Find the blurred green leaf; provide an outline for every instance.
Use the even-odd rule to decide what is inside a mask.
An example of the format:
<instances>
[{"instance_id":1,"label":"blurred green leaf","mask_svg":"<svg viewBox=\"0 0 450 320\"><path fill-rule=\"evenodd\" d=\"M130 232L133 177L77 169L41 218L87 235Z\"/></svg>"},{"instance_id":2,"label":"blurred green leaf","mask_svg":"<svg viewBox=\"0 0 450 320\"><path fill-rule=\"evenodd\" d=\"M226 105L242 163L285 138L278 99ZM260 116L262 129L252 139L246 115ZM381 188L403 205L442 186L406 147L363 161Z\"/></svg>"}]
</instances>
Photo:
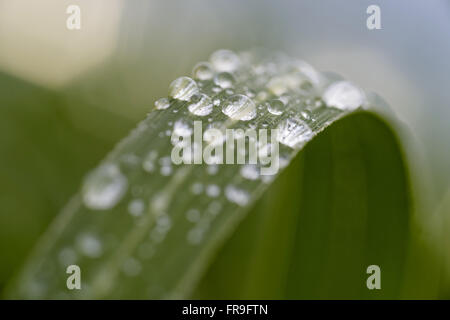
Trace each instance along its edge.
<instances>
[{"instance_id":1,"label":"blurred green leaf","mask_svg":"<svg viewBox=\"0 0 450 320\"><path fill-rule=\"evenodd\" d=\"M79 184L84 172L95 165L112 146L115 140L102 140L83 131L73 120L74 113L80 116L88 111L91 118L103 118L102 125L114 123L116 131L123 132L123 125L119 127L117 121L113 122L106 114L86 105L83 100L71 99L72 111L67 105L67 98L62 94L39 87L0 72L0 230L0 250L1 254L0 273L0 291L5 283L23 262L30 249L55 215L74 192ZM101 132L102 128L97 124L97 131Z\"/></svg>"}]
</instances>

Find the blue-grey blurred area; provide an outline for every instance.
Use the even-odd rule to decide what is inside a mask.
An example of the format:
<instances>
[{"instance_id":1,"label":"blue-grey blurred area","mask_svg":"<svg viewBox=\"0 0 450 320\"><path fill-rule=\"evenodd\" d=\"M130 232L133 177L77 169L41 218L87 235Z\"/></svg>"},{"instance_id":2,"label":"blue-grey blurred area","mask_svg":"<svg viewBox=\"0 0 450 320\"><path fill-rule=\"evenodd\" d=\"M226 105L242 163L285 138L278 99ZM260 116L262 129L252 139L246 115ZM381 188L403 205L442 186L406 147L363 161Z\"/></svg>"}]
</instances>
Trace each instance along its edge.
<instances>
[{"instance_id":1,"label":"blue-grey blurred area","mask_svg":"<svg viewBox=\"0 0 450 320\"><path fill-rule=\"evenodd\" d=\"M446 0L348 1L318 0L248 0L201 1L197 0L148 1L102 0L48 0L42 1L0 0L0 253L0 287L20 263L39 235L62 206L77 189L83 175L99 161L152 107L156 99L167 94L167 86L175 77L190 73L193 64L206 59L215 49L226 48L238 51L258 47L281 51L309 62L319 70L336 72L366 89L375 91L387 100L399 118L407 123L426 157L436 201L440 199L449 187L450 175L450 125L450 2ZM77 3L81 9L81 30L66 30L66 6ZM366 9L371 3L381 7L381 30L368 30Z\"/></svg>"}]
</instances>

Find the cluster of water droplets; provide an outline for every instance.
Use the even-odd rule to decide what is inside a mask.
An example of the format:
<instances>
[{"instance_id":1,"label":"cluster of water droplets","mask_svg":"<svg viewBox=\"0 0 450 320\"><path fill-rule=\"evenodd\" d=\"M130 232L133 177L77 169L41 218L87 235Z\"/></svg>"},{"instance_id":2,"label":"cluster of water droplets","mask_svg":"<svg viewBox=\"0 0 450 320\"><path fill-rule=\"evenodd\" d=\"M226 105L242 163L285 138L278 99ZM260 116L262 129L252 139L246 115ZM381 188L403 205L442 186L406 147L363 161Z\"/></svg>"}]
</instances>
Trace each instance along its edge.
<instances>
[{"instance_id":1,"label":"cluster of water droplets","mask_svg":"<svg viewBox=\"0 0 450 320\"><path fill-rule=\"evenodd\" d=\"M238 54L229 50L218 50L210 56L209 61L201 62L194 66L191 77L184 76L176 79L170 84L168 96L155 101L154 109L129 138L119 146L113 155L85 178L81 192L82 205L89 210L80 219L87 219L92 222L93 228L66 235L70 240L66 241L58 253L59 264L65 265L87 260L94 262L105 256L114 255L120 240L133 234L133 228L146 228L136 250L121 262L120 271L123 276L135 278L153 261L163 261L162 243L176 243L181 235L192 248L202 243L217 230L217 221L235 213L237 208L250 205L254 191L273 180L274 176L262 175L262 163L227 165L216 164L186 165L175 165L170 157L172 146L193 136L194 121L201 120L203 129L278 129L277 141L280 145L280 166L284 167L302 146L334 120L356 109L367 106L367 100L363 91L350 82L328 78L305 62L281 55L256 52L243 52ZM122 226L105 235L94 225L113 219L115 225ZM258 153L262 158L273 150L272 142L257 143ZM210 144L223 144L226 142L210 140ZM193 154L198 146L194 142L191 146ZM114 218L107 217L110 211ZM185 155L185 160L193 155Z\"/></svg>"}]
</instances>

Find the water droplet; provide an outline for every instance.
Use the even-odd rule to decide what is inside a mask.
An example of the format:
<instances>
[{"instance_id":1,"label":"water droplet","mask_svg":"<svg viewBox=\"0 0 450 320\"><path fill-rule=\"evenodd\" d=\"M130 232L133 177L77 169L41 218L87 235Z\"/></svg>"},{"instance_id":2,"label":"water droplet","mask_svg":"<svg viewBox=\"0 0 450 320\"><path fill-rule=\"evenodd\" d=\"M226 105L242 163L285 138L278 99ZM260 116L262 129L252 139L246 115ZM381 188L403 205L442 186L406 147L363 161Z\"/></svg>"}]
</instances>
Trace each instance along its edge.
<instances>
[{"instance_id":1,"label":"water droplet","mask_svg":"<svg viewBox=\"0 0 450 320\"><path fill-rule=\"evenodd\" d=\"M325 103L329 106L337 108L343 110L347 110L351 111L361 106L365 103L365 97L364 92L353 84L349 82L345 81L340 81L332 84L327 88L323 95L323 99Z\"/></svg>"},{"instance_id":2,"label":"water droplet","mask_svg":"<svg viewBox=\"0 0 450 320\"><path fill-rule=\"evenodd\" d=\"M202 241L204 232L202 229L198 228L194 228L190 230L187 235L187 240L190 244L195 245L199 244Z\"/></svg>"},{"instance_id":3,"label":"water droplet","mask_svg":"<svg viewBox=\"0 0 450 320\"><path fill-rule=\"evenodd\" d=\"M169 96L172 98L185 101L189 101L192 95L196 94L198 92L198 88L196 82L192 79L186 76L178 78L171 83L169 87Z\"/></svg>"},{"instance_id":4,"label":"water droplet","mask_svg":"<svg viewBox=\"0 0 450 320\"><path fill-rule=\"evenodd\" d=\"M254 165L245 165L241 167L240 174L245 178L251 180L257 180L259 177L259 173L257 167Z\"/></svg>"},{"instance_id":5,"label":"water droplet","mask_svg":"<svg viewBox=\"0 0 450 320\"><path fill-rule=\"evenodd\" d=\"M69 248L65 248L61 250L58 256L61 265L66 266L73 264L75 264L77 258L77 254L76 253L73 249Z\"/></svg>"},{"instance_id":6,"label":"water droplet","mask_svg":"<svg viewBox=\"0 0 450 320\"><path fill-rule=\"evenodd\" d=\"M191 190L193 194L197 194L197 195L203 192L203 186L202 184L197 182L197 183L192 184L191 189Z\"/></svg>"},{"instance_id":7,"label":"water droplet","mask_svg":"<svg viewBox=\"0 0 450 320\"><path fill-rule=\"evenodd\" d=\"M202 80L208 80L213 78L214 72L210 63L206 62L201 62L194 66L193 71L194 72L192 72L195 79Z\"/></svg>"},{"instance_id":8,"label":"water droplet","mask_svg":"<svg viewBox=\"0 0 450 320\"><path fill-rule=\"evenodd\" d=\"M300 60L298 60L294 62L294 66L296 70L300 71L312 84L316 85L320 85L320 84L323 80L323 76L313 67L304 61Z\"/></svg>"},{"instance_id":9,"label":"water droplet","mask_svg":"<svg viewBox=\"0 0 450 320\"><path fill-rule=\"evenodd\" d=\"M283 102L279 100L275 99L268 102L268 110L271 114L276 115L280 115L284 112L285 106Z\"/></svg>"},{"instance_id":10,"label":"water droplet","mask_svg":"<svg viewBox=\"0 0 450 320\"><path fill-rule=\"evenodd\" d=\"M256 117L256 108L255 104L251 99L244 95L238 94L229 97L226 102L222 108L222 112L226 115L235 120L240 120L247 121L252 119Z\"/></svg>"},{"instance_id":11,"label":"water droplet","mask_svg":"<svg viewBox=\"0 0 450 320\"><path fill-rule=\"evenodd\" d=\"M234 186L230 185L225 188L225 194L227 198L229 201L237 204L240 206L245 206L249 201L249 195L246 191L239 189Z\"/></svg>"},{"instance_id":12,"label":"water droplet","mask_svg":"<svg viewBox=\"0 0 450 320\"><path fill-rule=\"evenodd\" d=\"M216 70L220 72L232 72L236 70L240 64L240 60L239 58L233 51L221 49L215 52L211 55L210 60L212 64L215 69Z\"/></svg>"},{"instance_id":13,"label":"water droplet","mask_svg":"<svg viewBox=\"0 0 450 320\"><path fill-rule=\"evenodd\" d=\"M268 97L268 93L265 91L260 91L256 96L256 100L261 102L262 101L266 100Z\"/></svg>"},{"instance_id":14,"label":"water droplet","mask_svg":"<svg viewBox=\"0 0 450 320\"><path fill-rule=\"evenodd\" d=\"M232 88L235 82L235 78L234 77L231 73L227 72L221 72L214 77L214 83L222 88L226 89L227 88Z\"/></svg>"},{"instance_id":15,"label":"water droplet","mask_svg":"<svg viewBox=\"0 0 450 320\"><path fill-rule=\"evenodd\" d=\"M144 170L148 172L153 172L155 168L155 164L154 162L157 158L158 157L158 153L154 150L153 150L149 152L145 158L142 164Z\"/></svg>"},{"instance_id":16,"label":"water droplet","mask_svg":"<svg viewBox=\"0 0 450 320\"><path fill-rule=\"evenodd\" d=\"M219 214L222 207L221 203L218 201L212 201L208 206L207 211L213 215L215 215Z\"/></svg>"},{"instance_id":17,"label":"water droplet","mask_svg":"<svg viewBox=\"0 0 450 320\"><path fill-rule=\"evenodd\" d=\"M191 103L188 107L188 110L195 115L200 116L204 116L208 115L212 112L213 108L213 105L210 97L204 94L197 94L199 95L194 95L191 99Z\"/></svg>"},{"instance_id":18,"label":"water droplet","mask_svg":"<svg viewBox=\"0 0 450 320\"><path fill-rule=\"evenodd\" d=\"M211 175L213 175L217 174L218 170L219 170L218 165L214 164L210 164L212 165L208 165L207 169L207 173Z\"/></svg>"},{"instance_id":19,"label":"water droplet","mask_svg":"<svg viewBox=\"0 0 450 320\"><path fill-rule=\"evenodd\" d=\"M168 99L166 98L159 98L154 104L156 108L156 109L161 110L167 109L170 105L170 103Z\"/></svg>"},{"instance_id":20,"label":"water droplet","mask_svg":"<svg viewBox=\"0 0 450 320\"><path fill-rule=\"evenodd\" d=\"M126 177L121 173L117 165L109 163L111 164L103 164L90 174L89 174L84 183L82 191L83 202L88 208L96 210L106 210L115 206L121 199L125 193L128 185Z\"/></svg>"},{"instance_id":21,"label":"water droplet","mask_svg":"<svg viewBox=\"0 0 450 320\"><path fill-rule=\"evenodd\" d=\"M84 255L91 258L97 258L101 256L103 251L102 244L94 235L90 234L82 234L81 236L77 237L76 244L77 249Z\"/></svg>"},{"instance_id":22,"label":"water droplet","mask_svg":"<svg viewBox=\"0 0 450 320\"><path fill-rule=\"evenodd\" d=\"M170 228L172 224L170 217L166 214L164 214L159 217L158 218L156 222L156 226L159 232L164 233L166 233Z\"/></svg>"},{"instance_id":23,"label":"water droplet","mask_svg":"<svg viewBox=\"0 0 450 320\"><path fill-rule=\"evenodd\" d=\"M210 184L212 185L208 185L206 189L206 194L211 197L215 197L219 196L220 192L220 187L214 184Z\"/></svg>"},{"instance_id":24,"label":"water droplet","mask_svg":"<svg viewBox=\"0 0 450 320\"><path fill-rule=\"evenodd\" d=\"M302 120L296 117L291 118L286 118L283 122L279 124L278 129L279 130L278 137L279 142L292 148L297 148L301 146L305 142L311 139L313 135L313 133L309 126Z\"/></svg>"},{"instance_id":25,"label":"water droplet","mask_svg":"<svg viewBox=\"0 0 450 320\"><path fill-rule=\"evenodd\" d=\"M171 175L172 171L172 167L170 166L162 166L160 170L161 175L166 176L167 176Z\"/></svg>"},{"instance_id":26,"label":"water droplet","mask_svg":"<svg viewBox=\"0 0 450 320\"><path fill-rule=\"evenodd\" d=\"M135 216L139 216L143 213L145 206L144 202L140 199L133 199L133 200L129 202L128 208L128 212L132 215Z\"/></svg>"},{"instance_id":27,"label":"water droplet","mask_svg":"<svg viewBox=\"0 0 450 320\"><path fill-rule=\"evenodd\" d=\"M163 157L159 159L159 162L161 166L160 171L161 175L165 176L169 176L172 172L172 166L171 158L167 156L168 157Z\"/></svg>"},{"instance_id":28,"label":"water droplet","mask_svg":"<svg viewBox=\"0 0 450 320\"><path fill-rule=\"evenodd\" d=\"M124 273L126 275L131 277L136 276L141 272L142 268L141 263L136 259L132 258L128 258L123 264L122 266L122 270Z\"/></svg>"},{"instance_id":29,"label":"water droplet","mask_svg":"<svg viewBox=\"0 0 450 320\"><path fill-rule=\"evenodd\" d=\"M268 82L267 87L272 93L278 96L280 96L285 93L288 89L287 84L284 78L280 77L274 77Z\"/></svg>"},{"instance_id":30,"label":"water droplet","mask_svg":"<svg viewBox=\"0 0 450 320\"><path fill-rule=\"evenodd\" d=\"M215 99L213 102L214 106L216 106L220 105L220 99Z\"/></svg>"},{"instance_id":31,"label":"water droplet","mask_svg":"<svg viewBox=\"0 0 450 320\"><path fill-rule=\"evenodd\" d=\"M186 217L188 221L193 222L197 222L200 218L200 212L196 209L191 209L186 212Z\"/></svg>"},{"instance_id":32,"label":"water droplet","mask_svg":"<svg viewBox=\"0 0 450 320\"><path fill-rule=\"evenodd\" d=\"M175 122L174 125L173 133L171 139L172 144L176 144L181 143L180 141L180 137L184 137L183 141L187 139L184 139L192 135L193 131L193 129L189 126L190 125L181 119Z\"/></svg>"}]
</instances>

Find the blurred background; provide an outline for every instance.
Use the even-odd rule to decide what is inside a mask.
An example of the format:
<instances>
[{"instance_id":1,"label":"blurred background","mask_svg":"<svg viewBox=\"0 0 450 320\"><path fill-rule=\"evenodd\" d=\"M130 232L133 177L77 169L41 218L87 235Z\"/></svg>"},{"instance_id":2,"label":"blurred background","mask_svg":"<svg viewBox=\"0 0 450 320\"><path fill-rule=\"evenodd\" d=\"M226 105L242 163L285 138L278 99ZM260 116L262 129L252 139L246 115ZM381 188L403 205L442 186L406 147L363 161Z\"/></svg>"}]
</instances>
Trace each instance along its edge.
<instances>
[{"instance_id":1,"label":"blurred background","mask_svg":"<svg viewBox=\"0 0 450 320\"><path fill-rule=\"evenodd\" d=\"M37 239L60 209L76 191L83 175L99 161L152 107L155 99L167 95L168 83L178 76L190 74L192 66L220 48L228 48L236 51L259 47L282 51L291 56L303 59L322 71L333 71L369 90L377 92L390 104L397 116L407 124L425 161L419 169L425 171L431 182L427 187L437 209L446 214L449 206L450 156L450 104L450 2L446 0L425 1L417 0L378 1L280 0L161 1L89 0L0 0L0 290L22 262ZM367 6L375 4L381 7L381 30L369 30L366 26ZM70 30L66 28L67 7L74 4L81 8L81 30Z\"/></svg>"}]
</instances>

